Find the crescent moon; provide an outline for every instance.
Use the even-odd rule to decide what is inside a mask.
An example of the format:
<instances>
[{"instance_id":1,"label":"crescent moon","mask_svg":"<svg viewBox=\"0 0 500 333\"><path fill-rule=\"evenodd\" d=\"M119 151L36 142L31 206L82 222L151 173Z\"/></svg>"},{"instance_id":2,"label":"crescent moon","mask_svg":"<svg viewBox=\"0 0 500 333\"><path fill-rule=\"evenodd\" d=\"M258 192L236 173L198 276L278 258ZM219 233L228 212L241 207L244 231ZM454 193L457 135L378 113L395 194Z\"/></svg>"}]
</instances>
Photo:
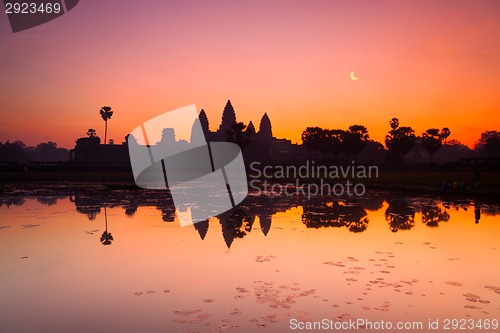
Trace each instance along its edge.
<instances>
[{"instance_id":1,"label":"crescent moon","mask_svg":"<svg viewBox=\"0 0 500 333\"><path fill-rule=\"evenodd\" d=\"M352 80L357 80L358 79L355 75L353 71L352 72L351 71L349 75L351 79Z\"/></svg>"}]
</instances>

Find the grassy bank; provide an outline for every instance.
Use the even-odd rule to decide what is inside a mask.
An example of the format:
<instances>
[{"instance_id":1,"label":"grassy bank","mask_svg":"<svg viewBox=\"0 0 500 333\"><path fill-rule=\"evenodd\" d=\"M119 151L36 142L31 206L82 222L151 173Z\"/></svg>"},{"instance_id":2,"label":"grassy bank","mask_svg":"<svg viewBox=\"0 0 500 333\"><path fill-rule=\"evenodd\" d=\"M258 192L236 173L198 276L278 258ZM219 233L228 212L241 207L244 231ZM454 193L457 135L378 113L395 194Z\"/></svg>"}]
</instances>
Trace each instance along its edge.
<instances>
[{"instance_id":1,"label":"grassy bank","mask_svg":"<svg viewBox=\"0 0 500 333\"><path fill-rule=\"evenodd\" d=\"M369 187L392 189L405 189L440 192L443 181L465 183L472 193L478 193L500 195L500 171L496 172L481 172L481 188L474 188L475 173L462 171L380 171L378 177L364 178L337 178L333 179L323 178L323 182L345 182L347 179L354 183L361 183ZM133 184L134 180L132 174L128 172L112 172L108 171L96 172L85 172L81 171L67 172L41 171L30 171L26 172L18 171L7 172L0 172L0 182L5 183L39 182L42 187L44 183L51 182L65 182L69 184L73 183L86 182L111 183L117 182L129 184ZM271 183L277 182L284 183L295 183L296 179L267 179ZM305 178L301 178L299 183L315 182L319 181L319 178L309 179Z\"/></svg>"},{"instance_id":2,"label":"grassy bank","mask_svg":"<svg viewBox=\"0 0 500 333\"><path fill-rule=\"evenodd\" d=\"M443 181L454 182L462 182L472 187L474 185L475 177L475 172L463 172L459 171L451 172L445 172L441 171L435 172L428 171L412 172L394 172L396 171L389 172L380 172L378 178L365 179L367 184L385 185L389 186L398 185L413 187L422 187L440 189ZM480 174L481 182L481 187L483 190L494 191L498 191L500 183L500 172L484 172Z\"/></svg>"},{"instance_id":3,"label":"grassy bank","mask_svg":"<svg viewBox=\"0 0 500 333\"><path fill-rule=\"evenodd\" d=\"M344 178L330 178L326 177L304 178L300 178L299 183L318 182L322 180L325 183L345 183L348 179L352 184L359 183L363 184L370 188L374 188L392 190L406 190L432 192L442 192L442 185L445 180L452 184L456 182L459 184L464 182L466 189L460 193L482 194L496 196L500 196L500 172L482 172L480 175L480 187L475 187L475 172L467 171L385 171L379 170L378 177L374 174L368 178L354 178L350 177ZM283 183L296 183L296 178L280 178L278 179L266 180L271 184L276 182ZM458 192L451 189L449 192Z\"/></svg>"},{"instance_id":4,"label":"grassy bank","mask_svg":"<svg viewBox=\"0 0 500 333\"><path fill-rule=\"evenodd\" d=\"M134 181L132 174L128 172L118 172L104 171L100 172L72 171L63 172L51 171L30 171L26 172L20 171L14 171L10 172L0 172L0 182L55 182L59 181L70 182L89 182L93 181L98 182L111 182L120 181L133 183Z\"/></svg>"}]
</instances>

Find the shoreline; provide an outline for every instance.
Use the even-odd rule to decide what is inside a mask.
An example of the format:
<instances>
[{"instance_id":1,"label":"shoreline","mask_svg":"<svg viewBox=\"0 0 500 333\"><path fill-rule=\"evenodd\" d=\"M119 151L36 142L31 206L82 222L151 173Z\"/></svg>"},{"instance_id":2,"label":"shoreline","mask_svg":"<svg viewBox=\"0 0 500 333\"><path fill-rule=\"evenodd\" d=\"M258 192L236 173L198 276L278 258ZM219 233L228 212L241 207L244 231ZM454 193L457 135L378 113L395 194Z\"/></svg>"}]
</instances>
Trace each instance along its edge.
<instances>
[{"instance_id":1,"label":"shoreline","mask_svg":"<svg viewBox=\"0 0 500 333\"><path fill-rule=\"evenodd\" d=\"M481 173L481 188L474 188L474 172L414 171L380 171L378 178L299 178L300 184L309 184L321 182L329 184L350 182L363 184L369 190L378 190L409 193L417 195L439 195L466 198L484 198L491 199L500 198L500 172L489 171ZM132 174L128 172L64 172L42 171L28 172L12 171L10 172L0 172L0 196L4 193L7 188L19 190L72 189L90 188L94 187L106 190L142 190L135 185ZM441 186L444 180L452 182L462 182L467 185L467 190L451 190L444 191ZM248 181L257 180L266 180L270 183L286 184L296 182L297 178L277 178L263 179L249 176Z\"/></svg>"}]
</instances>

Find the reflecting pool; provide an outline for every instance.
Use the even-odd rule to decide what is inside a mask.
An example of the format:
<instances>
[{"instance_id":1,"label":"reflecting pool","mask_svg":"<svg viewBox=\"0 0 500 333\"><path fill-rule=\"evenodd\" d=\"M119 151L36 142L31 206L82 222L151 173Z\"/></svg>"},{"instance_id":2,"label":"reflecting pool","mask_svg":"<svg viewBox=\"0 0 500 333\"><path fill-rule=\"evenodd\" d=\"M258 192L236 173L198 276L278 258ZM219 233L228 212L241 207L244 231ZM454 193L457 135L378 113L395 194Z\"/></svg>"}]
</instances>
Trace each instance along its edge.
<instances>
[{"instance_id":1,"label":"reflecting pool","mask_svg":"<svg viewBox=\"0 0 500 333\"><path fill-rule=\"evenodd\" d=\"M500 240L499 206L472 198L442 198L386 192L371 192L361 198L317 198L249 196L239 207L218 217L183 228L179 227L170 198L154 191L82 187L78 189L61 189L6 191L0 197L0 324L2 332L277 332L299 331L297 323L317 322L326 319L334 323L360 319L376 322L422 322L422 332L442 331L446 319L500 320ZM362 325L356 330L343 330L347 332L371 331L369 326ZM427 325L439 319L439 330L432 330Z\"/></svg>"}]
</instances>

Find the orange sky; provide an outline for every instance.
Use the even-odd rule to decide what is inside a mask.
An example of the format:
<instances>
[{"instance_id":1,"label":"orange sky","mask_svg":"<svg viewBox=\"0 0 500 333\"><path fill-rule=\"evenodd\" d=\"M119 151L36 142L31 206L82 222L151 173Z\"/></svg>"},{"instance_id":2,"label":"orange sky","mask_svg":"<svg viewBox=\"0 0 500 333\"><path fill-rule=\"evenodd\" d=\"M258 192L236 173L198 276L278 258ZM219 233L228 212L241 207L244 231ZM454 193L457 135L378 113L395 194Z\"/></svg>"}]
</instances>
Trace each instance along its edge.
<instances>
[{"instance_id":1,"label":"orange sky","mask_svg":"<svg viewBox=\"0 0 500 333\"><path fill-rule=\"evenodd\" d=\"M239 121L253 120L257 127L263 113L267 112L272 122L275 136L288 138L298 143L304 127L345 128L353 124L364 124L369 130L372 138L383 142L391 117L399 117L401 125L413 127L418 135L430 127L450 127L451 138L472 146L483 130L500 130L500 60L500 1L252 1L245 4L233 1L107 1L85 0L66 15L39 27L13 34L4 13L0 14L0 141L21 140L30 145L50 140L69 148L91 128L95 128L100 136L104 136L104 123L99 115L100 106L109 105L116 111L109 123L108 137L119 142L140 123L164 112L193 103L207 111L211 129L217 129L226 99L231 99ZM359 79L353 82L348 76L352 70Z\"/></svg>"}]
</instances>

